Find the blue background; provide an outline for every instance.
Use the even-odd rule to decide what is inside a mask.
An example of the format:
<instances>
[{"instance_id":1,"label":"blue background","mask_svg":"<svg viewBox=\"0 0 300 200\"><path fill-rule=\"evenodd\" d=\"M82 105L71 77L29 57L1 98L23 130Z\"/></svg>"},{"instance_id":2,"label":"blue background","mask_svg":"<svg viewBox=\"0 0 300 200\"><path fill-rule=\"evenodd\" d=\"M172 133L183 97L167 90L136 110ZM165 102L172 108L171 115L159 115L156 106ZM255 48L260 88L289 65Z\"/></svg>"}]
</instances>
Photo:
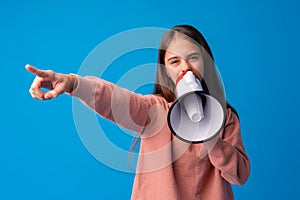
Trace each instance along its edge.
<instances>
[{"instance_id":1,"label":"blue background","mask_svg":"<svg viewBox=\"0 0 300 200\"><path fill-rule=\"evenodd\" d=\"M137 0L125 1L61 1L56 0L46 1L12 1L0 2L0 28L1 85L0 168L0 199L89 199L130 199L133 178L133 174L120 172L103 165L88 152L78 137L72 115L72 99L66 94L52 101L42 102L32 99L28 92L33 76L24 70L24 65L28 63L43 68L65 73L77 73L82 62L92 49L104 40L120 32L135 28L148 26L170 28L175 25L185 23L193 25L200 29L208 40L225 83L228 101L238 110L241 120L244 144L251 161L251 176L244 186L234 186L236 199L300 199L299 184L299 127L300 122L299 111L299 54L300 36L299 18L300 3L296 0L271 0L223 1L219 0L201 1L166 1L154 0L141 2ZM121 66L111 68L105 76L116 82L122 74L137 64L126 58ZM141 62L144 58L156 62L156 54L150 51L149 55L140 56ZM121 140L124 149L130 149L131 139ZM117 129L112 137L122 138ZM140 92L151 92L148 86Z\"/></svg>"}]
</instances>

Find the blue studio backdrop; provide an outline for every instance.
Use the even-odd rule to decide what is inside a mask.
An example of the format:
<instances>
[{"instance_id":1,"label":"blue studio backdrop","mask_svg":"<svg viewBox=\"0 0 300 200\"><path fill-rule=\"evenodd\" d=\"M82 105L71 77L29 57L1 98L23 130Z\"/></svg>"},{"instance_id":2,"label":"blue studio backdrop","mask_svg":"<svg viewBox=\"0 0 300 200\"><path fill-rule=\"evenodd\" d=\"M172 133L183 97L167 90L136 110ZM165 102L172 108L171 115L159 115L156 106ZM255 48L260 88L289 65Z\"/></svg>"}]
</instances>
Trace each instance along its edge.
<instances>
[{"instance_id":1,"label":"blue studio backdrop","mask_svg":"<svg viewBox=\"0 0 300 200\"><path fill-rule=\"evenodd\" d=\"M251 174L246 185L233 187L236 199L300 199L299 184L299 144L300 139L298 127L300 123L299 110L299 76L300 70L299 57L300 33L299 18L300 2L295 0L251 0L242 1L232 0L226 1L216 0L204 1L200 0L172 1L153 0L149 1L130 0L126 1L98 1L94 0L62 1L13 0L0 2L0 30L1 84L0 169L0 200L30 199L34 200L71 199L75 200L112 199L129 199L133 182L134 173L124 172L99 161L84 143L74 116L74 100L67 94L51 101L40 101L32 99L28 92L33 76L25 70L24 66L28 63L38 67L64 73L79 73L91 52L104 41L126 31L147 27L169 28L178 24L190 24L201 30L211 47L225 86L228 100L237 110L240 117L244 144L251 161ZM127 82L122 77L137 66L156 62L158 52L154 49L146 48L125 53L114 59L100 76L115 83ZM98 121L111 143L127 152L131 148L132 135L99 117ZM152 92L152 84L145 84L134 91L144 94ZM117 51L118 47L97 56L97 64L101 69L101 62L107 58L107 53ZM102 154L113 158L113 153L102 147ZM132 39L125 44L119 43L120 47L136 42ZM151 41L153 45L158 47L159 41ZM139 76L148 76L141 72ZM125 155L124 162L128 161Z\"/></svg>"}]
</instances>

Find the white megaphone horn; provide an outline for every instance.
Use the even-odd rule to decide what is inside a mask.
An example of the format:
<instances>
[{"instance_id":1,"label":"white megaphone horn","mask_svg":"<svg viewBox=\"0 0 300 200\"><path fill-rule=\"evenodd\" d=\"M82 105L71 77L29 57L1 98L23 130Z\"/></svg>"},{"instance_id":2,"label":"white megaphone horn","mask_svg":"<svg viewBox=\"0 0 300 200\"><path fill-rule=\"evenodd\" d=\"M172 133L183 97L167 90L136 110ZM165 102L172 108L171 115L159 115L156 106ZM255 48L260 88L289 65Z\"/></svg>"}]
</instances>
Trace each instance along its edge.
<instances>
[{"instance_id":1,"label":"white megaphone horn","mask_svg":"<svg viewBox=\"0 0 300 200\"><path fill-rule=\"evenodd\" d=\"M208 140L212 138L218 134L224 124L225 114L221 104L213 97L205 93L200 82L194 75L190 70L184 73L177 79L176 84L177 99L172 105L169 111L168 116L168 124L170 129L175 136L184 141L188 142L197 143L202 142Z\"/></svg>"}]
</instances>

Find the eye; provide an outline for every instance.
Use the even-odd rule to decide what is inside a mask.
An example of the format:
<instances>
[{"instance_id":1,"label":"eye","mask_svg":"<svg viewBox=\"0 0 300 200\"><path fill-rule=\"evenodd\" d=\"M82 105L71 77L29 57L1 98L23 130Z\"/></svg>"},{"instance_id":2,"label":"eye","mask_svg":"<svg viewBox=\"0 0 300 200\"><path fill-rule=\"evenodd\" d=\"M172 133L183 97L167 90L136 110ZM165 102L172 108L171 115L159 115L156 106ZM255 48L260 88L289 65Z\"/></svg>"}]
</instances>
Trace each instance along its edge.
<instances>
[{"instance_id":1,"label":"eye","mask_svg":"<svg viewBox=\"0 0 300 200\"><path fill-rule=\"evenodd\" d=\"M179 60L177 59L173 59L168 62L172 65L174 65L179 63Z\"/></svg>"},{"instance_id":2,"label":"eye","mask_svg":"<svg viewBox=\"0 0 300 200\"><path fill-rule=\"evenodd\" d=\"M178 60L175 60L171 61L171 64L175 64L178 63Z\"/></svg>"},{"instance_id":3,"label":"eye","mask_svg":"<svg viewBox=\"0 0 300 200\"><path fill-rule=\"evenodd\" d=\"M192 55L187 58L190 60L198 60L199 58L199 56L197 55Z\"/></svg>"}]
</instances>

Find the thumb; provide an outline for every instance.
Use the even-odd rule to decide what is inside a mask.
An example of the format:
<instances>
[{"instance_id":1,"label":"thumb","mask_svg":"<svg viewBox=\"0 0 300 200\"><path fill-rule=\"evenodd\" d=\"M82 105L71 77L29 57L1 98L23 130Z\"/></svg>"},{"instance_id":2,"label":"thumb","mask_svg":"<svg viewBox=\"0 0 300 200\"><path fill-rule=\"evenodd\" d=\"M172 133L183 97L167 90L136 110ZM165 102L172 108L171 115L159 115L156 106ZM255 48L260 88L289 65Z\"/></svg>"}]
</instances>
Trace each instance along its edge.
<instances>
[{"instance_id":1,"label":"thumb","mask_svg":"<svg viewBox=\"0 0 300 200\"><path fill-rule=\"evenodd\" d=\"M53 98L56 98L58 95L57 91L53 90L50 91L44 94L44 98L45 100L49 100Z\"/></svg>"},{"instance_id":2,"label":"thumb","mask_svg":"<svg viewBox=\"0 0 300 200\"><path fill-rule=\"evenodd\" d=\"M26 70L39 77L42 77L43 78L51 76L51 72L50 71L42 70L39 69L28 64L25 66Z\"/></svg>"},{"instance_id":3,"label":"thumb","mask_svg":"<svg viewBox=\"0 0 300 200\"><path fill-rule=\"evenodd\" d=\"M65 87L64 89L63 85L60 84L58 85L53 89L44 94L44 98L47 100L49 100L53 98L55 98L61 94L65 92Z\"/></svg>"}]
</instances>

